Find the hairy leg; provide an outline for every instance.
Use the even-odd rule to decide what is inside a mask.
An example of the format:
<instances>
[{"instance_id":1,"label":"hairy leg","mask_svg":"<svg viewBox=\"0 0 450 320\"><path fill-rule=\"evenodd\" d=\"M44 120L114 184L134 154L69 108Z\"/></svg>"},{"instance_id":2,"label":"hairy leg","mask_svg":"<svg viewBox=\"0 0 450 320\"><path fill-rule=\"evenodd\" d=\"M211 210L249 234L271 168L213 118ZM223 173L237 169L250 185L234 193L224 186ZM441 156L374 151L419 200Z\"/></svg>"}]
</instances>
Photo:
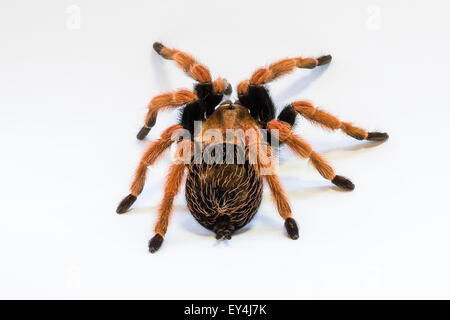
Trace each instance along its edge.
<instances>
[{"instance_id":1,"label":"hairy leg","mask_svg":"<svg viewBox=\"0 0 450 320\"><path fill-rule=\"evenodd\" d=\"M280 215L285 221L285 227L287 231L290 238L296 240L299 236L298 228L295 221L292 217L292 213L287 196L280 183L279 179L277 175L273 174L274 175L265 175L264 178L268 184L274 201L277 207L277 209Z\"/></svg>"},{"instance_id":2,"label":"hairy leg","mask_svg":"<svg viewBox=\"0 0 450 320\"><path fill-rule=\"evenodd\" d=\"M279 179L274 170L272 155L273 151L271 146L261 139L257 139L256 141L247 140L245 143L249 153L249 160L253 159L252 164L255 158L251 158L251 153L256 152L257 155L256 160L258 173L263 176L264 179L267 183L271 192L272 198L277 208L279 214L285 221L285 227L290 238L296 240L299 236L298 228L295 221L292 217L292 212L287 195L282 187ZM247 130L255 130L250 128ZM268 169L270 170L263 170Z\"/></svg>"},{"instance_id":3,"label":"hairy leg","mask_svg":"<svg viewBox=\"0 0 450 320\"><path fill-rule=\"evenodd\" d=\"M158 112L165 109L176 108L184 106L191 105L190 108L195 108L194 113L203 114L205 111L207 115L211 114L222 99L223 95L231 93L231 87L226 80L222 78L219 78L212 83L198 83L195 87L195 93L185 89L180 89L173 92L165 93L154 97L150 102L148 106L148 111L145 120L144 125L136 136L140 140L144 139L148 134L153 126L155 125Z\"/></svg>"},{"instance_id":4,"label":"hairy leg","mask_svg":"<svg viewBox=\"0 0 450 320\"><path fill-rule=\"evenodd\" d=\"M238 88L238 96L241 104L249 109L252 117L264 123L266 123L275 118L275 111L273 103L267 90L263 85L291 72L297 68L313 68L319 65L325 64L331 62L331 56L323 56L319 58L302 58L300 57L280 60L272 64L265 68L260 68L255 71L249 80L245 80L239 83Z\"/></svg>"},{"instance_id":5,"label":"hairy leg","mask_svg":"<svg viewBox=\"0 0 450 320\"><path fill-rule=\"evenodd\" d=\"M191 55L176 49L172 49L165 47L162 43L155 42L153 45L154 50L160 55L164 58L169 60L173 60L176 64L179 67L185 72L192 78L201 83L211 83L211 76L209 71L207 67L201 64L194 59Z\"/></svg>"},{"instance_id":6,"label":"hairy leg","mask_svg":"<svg viewBox=\"0 0 450 320\"><path fill-rule=\"evenodd\" d=\"M138 195L142 192L145 182L146 175L147 171L147 167L155 163L155 162L170 146L174 141L171 136L175 133L175 131L182 128L180 125L175 125L170 127L163 132L158 140L151 142L149 146L143 155L139 164L136 170L135 175L130 188L130 194L121 201L117 208L116 212L120 214L126 212L136 200Z\"/></svg>"},{"instance_id":7,"label":"hairy leg","mask_svg":"<svg viewBox=\"0 0 450 320\"><path fill-rule=\"evenodd\" d=\"M165 233L166 233L170 217L173 211L173 202L174 198L180 189L182 180L184 175L185 167L185 163L176 163L171 166L167 179L165 186L163 199L159 207L158 212L158 219L154 230L155 234L149 243L149 250L152 254L159 249L163 241Z\"/></svg>"},{"instance_id":8,"label":"hairy leg","mask_svg":"<svg viewBox=\"0 0 450 320\"><path fill-rule=\"evenodd\" d=\"M361 140L380 141L384 141L388 139L388 133L372 132L368 132L365 130L355 126L348 122L342 122L334 116L326 112L316 108L309 102L305 101L296 101L290 105L300 114L304 117L312 122L320 125L328 129L335 130L340 129L348 135L356 139Z\"/></svg>"},{"instance_id":9,"label":"hairy leg","mask_svg":"<svg viewBox=\"0 0 450 320\"><path fill-rule=\"evenodd\" d=\"M190 120L204 120L203 113L207 117L213 113L216 107L222 99L223 95L227 95L231 94L232 88L226 79L220 77L212 82L210 73L207 67L196 60L189 54L176 49L171 49L166 47L160 43L156 42L153 46L154 50L165 59L172 60L184 71L192 78L198 82L194 87L196 98L185 102L187 105L182 116L182 123L185 128L191 130L194 124ZM154 112L149 111L147 116L146 123L139 133L137 138L141 139L147 135L149 131L149 127L154 124L156 117Z\"/></svg>"},{"instance_id":10,"label":"hairy leg","mask_svg":"<svg viewBox=\"0 0 450 320\"><path fill-rule=\"evenodd\" d=\"M155 124L158 112L163 109L176 108L192 102L198 100L197 94L185 89L181 89L176 91L159 95L154 97L150 102L148 106L148 110L145 121L144 125L136 136L140 140L144 139L148 134L151 129Z\"/></svg>"},{"instance_id":11,"label":"hairy leg","mask_svg":"<svg viewBox=\"0 0 450 320\"><path fill-rule=\"evenodd\" d=\"M267 67L257 69L252 75L250 79L242 81L238 86L238 91L242 93L246 92L249 85L261 85L272 81L284 75L288 74L292 72L297 68L304 68L311 69L321 65L328 64L332 59L330 55L327 55L316 58L311 57L307 58L298 57L294 58L283 59L271 64Z\"/></svg>"},{"instance_id":12,"label":"hairy leg","mask_svg":"<svg viewBox=\"0 0 450 320\"><path fill-rule=\"evenodd\" d=\"M280 60L272 64L265 68L259 68L253 73L249 80L245 80L239 83L238 88L238 96L241 103L250 110L252 117L264 123L266 123L275 118L275 108L267 90L263 85L293 71L297 68L304 68L311 69L321 65L329 63L332 57L329 55L317 58L304 58L300 57Z\"/></svg>"},{"instance_id":13,"label":"hairy leg","mask_svg":"<svg viewBox=\"0 0 450 320\"><path fill-rule=\"evenodd\" d=\"M333 168L317 153L313 150L309 144L293 133L289 124L285 122L277 120L271 120L266 128L270 131L273 130L278 130L279 138L280 142L286 143L287 146L296 154L304 158L309 159L318 172L326 179L331 181L332 183L345 190L353 190L354 186L352 182L346 178L335 174Z\"/></svg>"}]
</instances>

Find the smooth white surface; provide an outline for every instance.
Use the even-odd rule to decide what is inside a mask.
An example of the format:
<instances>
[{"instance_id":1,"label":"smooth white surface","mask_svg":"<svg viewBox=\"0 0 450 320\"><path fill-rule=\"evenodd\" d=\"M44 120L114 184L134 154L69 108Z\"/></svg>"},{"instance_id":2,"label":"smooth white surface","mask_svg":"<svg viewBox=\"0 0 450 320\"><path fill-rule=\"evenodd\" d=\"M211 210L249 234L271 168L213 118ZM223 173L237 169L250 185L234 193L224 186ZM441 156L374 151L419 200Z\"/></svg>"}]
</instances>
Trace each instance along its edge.
<instances>
[{"instance_id":1,"label":"smooth white surface","mask_svg":"<svg viewBox=\"0 0 450 320\"><path fill-rule=\"evenodd\" d=\"M311 298L450 298L448 181L449 65L449 5L443 1L124 1L0 1L0 135L1 147L0 298L263 298L280 299ZM391 136L388 142L373 148L339 133L329 133L299 118L297 131L330 160L337 173L350 177L357 187L352 193L338 192L307 163L284 150L281 155L280 176L290 198L302 236L297 242L289 239L267 192L260 210L253 222L229 242L216 242L212 233L201 227L187 211L183 193L176 198L176 209L161 251L154 255L147 252L168 163L163 160L150 170L146 188L128 215L115 215L116 204L128 193L130 179L146 144L135 139L151 97L161 92L182 87L191 88L193 82L170 62L162 59L151 50L155 40L194 54L211 69L214 76L222 75L235 85L260 66L288 56L333 54L332 65L312 70L300 70L269 86L278 108L294 100L308 99L341 118L371 130L387 131ZM165 127L176 122L176 111L162 114L149 137L154 140ZM81 20L78 28L71 5L79 6Z\"/></svg>"}]
</instances>

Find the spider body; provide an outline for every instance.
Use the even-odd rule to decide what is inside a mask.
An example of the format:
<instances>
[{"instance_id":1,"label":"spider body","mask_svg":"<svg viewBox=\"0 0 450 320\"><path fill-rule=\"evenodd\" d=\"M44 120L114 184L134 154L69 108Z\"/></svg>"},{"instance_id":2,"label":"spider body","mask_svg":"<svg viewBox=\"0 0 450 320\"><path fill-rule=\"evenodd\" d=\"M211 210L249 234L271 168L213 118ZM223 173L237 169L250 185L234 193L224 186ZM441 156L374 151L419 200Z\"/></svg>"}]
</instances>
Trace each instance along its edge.
<instances>
[{"instance_id":1,"label":"spider body","mask_svg":"<svg viewBox=\"0 0 450 320\"><path fill-rule=\"evenodd\" d=\"M256 167L249 162L248 153L243 145L237 144L236 138L233 134L228 142L226 136L228 130L241 130L251 128L258 130L260 126L249 113L248 109L238 104L234 104L230 101L226 101L212 112L202 125L202 136L206 137L208 130L213 130L219 134L222 142L217 143L213 142L203 147L203 156L210 156L215 151L221 151L221 161L208 161L213 163L191 164L187 165L186 187L185 192L188 208L197 221L203 226L215 232L217 239L230 239L234 231L246 225L255 215L260 205L262 199L263 181ZM227 162L227 150L232 152L228 153L230 157Z\"/></svg>"},{"instance_id":2,"label":"spider body","mask_svg":"<svg viewBox=\"0 0 450 320\"><path fill-rule=\"evenodd\" d=\"M239 101L233 103L229 101L221 102L224 96L231 94L231 87L225 79L219 78L213 81L208 69L184 52L155 43L154 50L165 59L172 60L190 76L197 81L193 91L182 89L154 97L150 102L144 124L136 138L143 140L156 123L158 111L170 108L182 108L180 123L166 129L158 140L151 142L141 159L130 188L130 194L122 200L117 209L117 213L124 213L129 209L143 189L148 169L175 141L177 145L176 157L170 168L164 190L164 196L159 208L154 237L149 241L149 249L152 253L159 249L163 241L173 209L173 199L180 189L185 175L185 196L189 210L198 222L215 233L217 239L230 239L234 231L244 226L255 216L261 203L264 180L268 186L279 214L284 220L285 229L291 239L298 239L299 233L288 200L274 169L274 152L278 145L286 145L298 156L309 159L314 168L324 177L343 190L354 190L353 182L337 174L324 158L314 151L308 143L292 131L297 115L301 116L330 130L341 130L349 136L359 140L384 141L389 137L386 133L368 132L315 107L309 101L295 101L283 108L276 119L275 107L265 84L298 68L310 69L331 62L331 55L315 58L304 58L300 57L281 60L254 72L250 79L242 81L237 88ZM189 134L180 137L179 131Z\"/></svg>"}]
</instances>

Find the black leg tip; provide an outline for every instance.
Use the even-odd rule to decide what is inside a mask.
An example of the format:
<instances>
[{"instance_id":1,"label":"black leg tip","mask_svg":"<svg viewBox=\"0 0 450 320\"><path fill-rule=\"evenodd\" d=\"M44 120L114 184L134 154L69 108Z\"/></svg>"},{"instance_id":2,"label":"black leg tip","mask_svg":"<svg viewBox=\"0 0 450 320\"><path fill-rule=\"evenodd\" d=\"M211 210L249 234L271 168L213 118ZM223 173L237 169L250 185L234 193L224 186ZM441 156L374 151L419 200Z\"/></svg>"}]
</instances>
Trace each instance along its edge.
<instances>
[{"instance_id":1,"label":"black leg tip","mask_svg":"<svg viewBox=\"0 0 450 320\"><path fill-rule=\"evenodd\" d=\"M297 240L299 237L299 232L298 227L295 220L292 218L287 218L285 221L285 227L290 238L294 240Z\"/></svg>"},{"instance_id":2,"label":"black leg tip","mask_svg":"<svg viewBox=\"0 0 450 320\"><path fill-rule=\"evenodd\" d=\"M150 128L144 126L144 127L141 128L136 137L137 137L138 140L142 140L145 139L145 138L148 134L150 132Z\"/></svg>"},{"instance_id":3,"label":"black leg tip","mask_svg":"<svg viewBox=\"0 0 450 320\"><path fill-rule=\"evenodd\" d=\"M376 141L380 142L385 141L389 138L389 135L387 133L375 132L369 132L367 137L366 140L372 141Z\"/></svg>"},{"instance_id":4,"label":"black leg tip","mask_svg":"<svg viewBox=\"0 0 450 320\"><path fill-rule=\"evenodd\" d=\"M161 55L161 51L164 47L164 45L158 42L155 42L153 45L153 49L159 54Z\"/></svg>"},{"instance_id":5,"label":"black leg tip","mask_svg":"<svg viewBox=\"0 0 450 320\"><path fill-rule=\"evenodd\" d=\"M340 188L346 190L350 190L348 191L354 190L355 186L351 181L346 178L342 176L336 175L332 180L331 182Z\"/></svg>"},{"instance_id":6,"label":"black leg tip","mask_svg":"<svg viewBox=\"0 0 450 320\"><path fill-rule=\"evenodd\" d=\"M151 240L149 242L149 249L150 253L153 253L157 251L161 246L163 242L164 238L159 234L155 234Z\"/></svg>"},{"instance_id":7,"label":"black leg tip","mask_svg":"<svg viewBox=\"0 0 450 320\"><path fill-rule=\"evenodd\" d=\"M126 212L136 200L137 199L135 195L130 194L127 196L121 201L116 210L116 213L121 214Z\"/></svg>"},{"instance_id":8,"label":"black leg tip","mask_svg":"<svg viewBox=\"0 0 450 320\"><path fill-rule=\"evenodd\" d=\"M318 60L318 64L319 66L322 65L330 63L332 59L332 56L330 55L325 55L320 57L316 60Z\"/></svg>"},{"instance_id":9,"label":"black leg tip","mask_svg":"<svg viewBox=\"0 0 450 320\"><path fill-rule=\"evenodd\" d=\"M226 95L230 95L232 92L232 88L231 84L228 84L225 90L224 89L224 94Z\"/></svg>"}]
</instances>

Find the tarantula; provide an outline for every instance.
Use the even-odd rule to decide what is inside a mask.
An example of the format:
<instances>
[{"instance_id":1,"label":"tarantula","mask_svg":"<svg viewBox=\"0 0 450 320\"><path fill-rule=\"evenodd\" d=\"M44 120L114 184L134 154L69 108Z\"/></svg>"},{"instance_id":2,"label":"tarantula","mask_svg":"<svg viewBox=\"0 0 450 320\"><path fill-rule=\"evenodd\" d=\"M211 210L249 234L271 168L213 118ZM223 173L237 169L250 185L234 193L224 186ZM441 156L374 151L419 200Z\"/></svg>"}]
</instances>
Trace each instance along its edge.
<instances>
[{"instance_id":1,"label":"tarantula","mask_svg":"<svg viewBox=\"0 0 450 320\"><path fill-rule=\"evenodd\" d=\"M341 129L344 133L358 140L385 141L389 135L379 132L368 132L315 107L308 101L295 101L283 108L276 119L274 105L265 85L297 68L311 69L331 62L331 55L305 58L300 57L284 59L255 71L250 78L238 83L238 101L228 101L222 102L224 95L231 95L232 88L223 77L212 81L208 68L198 62L190 55L176 49L170 49L159 43L154 43L153 49L165 59L172 60L191 77L197 81L193 91L183 89L155 96L150 102L144 125L137 135L138 139L143 140L155 124L158 112L163 109L183 107L179 123L166 129L158 140L151 142L142 157L131 185L130 194L123 199L116 210L120 214L126 212L136 200L143 189L148 166L152 165L173 143L177 143L176 158L170 168L164 190L163 200L159 207L155 233L149 244L149 249L152 253L159 249L163 241L173 209L173 200L180 189L187 170L185 194L188 208L196 220L203 226L215 232L217 239L230 239L234 231L244 226L254 217L261 203L263 180L267 183L288 235L292 239L298 239L299 233L286 195L274 170L263 170L272 167L275 144L285 144L298 156L309 159L319 173L341 189L354 190L354 184L346 178L336 174L327 161L312 149L310 145L292 131L297 114L325 128L333 130ZM191 151L196 149L219 161L205 162L206 156L195 162ZM243 138L223 138L230 129L240 130L245 133ZM231 161L222 162L224 150L232 150ZM179 130L190 133L186 136L178 134ZM195 128L195 123L201 123L200 131ZM207 134L211 129L216 133L212 136ZM252 157L251 149L256 151L256 157Z\"/></svg>"}]
</instances>

